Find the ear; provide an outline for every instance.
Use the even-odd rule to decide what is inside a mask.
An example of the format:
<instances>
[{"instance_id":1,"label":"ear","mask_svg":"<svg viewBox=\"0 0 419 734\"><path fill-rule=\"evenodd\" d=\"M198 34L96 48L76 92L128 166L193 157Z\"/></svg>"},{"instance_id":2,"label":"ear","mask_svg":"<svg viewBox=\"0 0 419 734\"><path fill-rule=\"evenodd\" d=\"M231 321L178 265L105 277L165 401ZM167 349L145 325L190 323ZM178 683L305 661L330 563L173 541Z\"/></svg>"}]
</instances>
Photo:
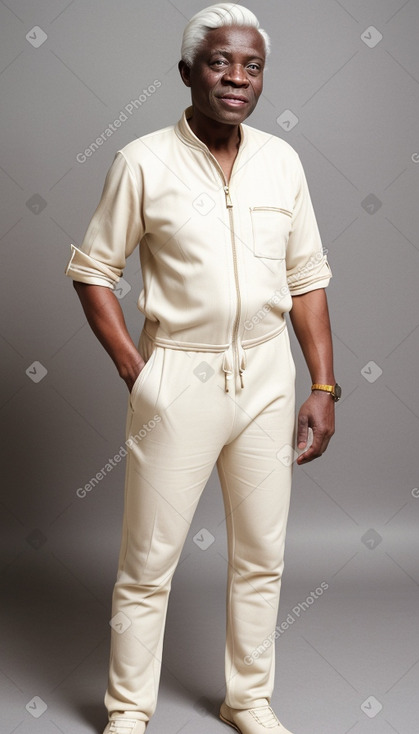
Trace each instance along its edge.
<instances>
[{"instance_id":1,"label":"ear","mask_svg":"<svg viewBox=\"0 0 419 734\"><path fill-rule=\"evenodd\" d=\"M178 67L182 80L187 87L191 87L190 80L190 73L191 69L183 60L179 60Z\"/></svg>"}]
</instances>

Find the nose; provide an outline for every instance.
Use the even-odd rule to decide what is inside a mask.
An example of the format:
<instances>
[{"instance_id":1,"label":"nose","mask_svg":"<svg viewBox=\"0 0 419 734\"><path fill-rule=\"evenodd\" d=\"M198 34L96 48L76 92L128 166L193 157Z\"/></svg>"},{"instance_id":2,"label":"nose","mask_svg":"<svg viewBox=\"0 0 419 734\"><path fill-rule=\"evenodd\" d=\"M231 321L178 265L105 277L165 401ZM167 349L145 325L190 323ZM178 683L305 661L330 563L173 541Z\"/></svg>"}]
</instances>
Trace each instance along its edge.
<instances>
[{"instance_id":1,"label":"nose","mask_svg":"<svg viewBox=\"0 0 419 734\"><path fill-rule=\"evenodd\" d=\"M248 86L249 82L246 72L242 64L237 63L235 64L230 64L227 69L223 77L224 81L233 84L237 86Z\"/></svg>"}]
</instances>

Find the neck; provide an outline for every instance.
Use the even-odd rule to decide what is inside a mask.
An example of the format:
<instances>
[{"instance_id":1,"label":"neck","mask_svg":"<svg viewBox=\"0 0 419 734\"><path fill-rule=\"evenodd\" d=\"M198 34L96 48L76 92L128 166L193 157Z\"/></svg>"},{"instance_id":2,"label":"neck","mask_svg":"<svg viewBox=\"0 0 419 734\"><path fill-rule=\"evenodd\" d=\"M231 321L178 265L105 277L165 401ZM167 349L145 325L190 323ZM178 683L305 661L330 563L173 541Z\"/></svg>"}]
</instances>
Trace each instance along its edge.
<instances>
[{"instance_id":1,"label":"neck","mask_svg":"<svg viewBox=\"0 0 419 734\"><path fill-rule=\"evenodd\" d=\"M230 125L222 123L206 118L200 118L199 114L194 110L191 117L187 120L192 131L212 152L237 153L240 143L240 125Z\"/></svg>"}]
</instances>

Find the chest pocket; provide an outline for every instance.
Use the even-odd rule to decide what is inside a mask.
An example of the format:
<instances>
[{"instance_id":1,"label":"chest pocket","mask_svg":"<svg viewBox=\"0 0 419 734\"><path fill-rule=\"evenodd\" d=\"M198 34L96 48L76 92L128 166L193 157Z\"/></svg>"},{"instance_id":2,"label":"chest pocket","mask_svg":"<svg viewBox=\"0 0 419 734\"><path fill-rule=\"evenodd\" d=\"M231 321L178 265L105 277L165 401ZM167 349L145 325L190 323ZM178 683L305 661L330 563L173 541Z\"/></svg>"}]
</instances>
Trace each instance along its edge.
<instances>
[{"instance_id":1,"label":"chest pocket","mask_svg":"<svg viewBox=\"0 0 419 734\"><path fill-rule=\"evenodd\" d=\"M292 212L286 209L274 207L251 207L250 212L252 224L253 240L253 252L256 257L274 259L284 259L286 255L286 248L291 227Z\"/></svg>"}]
</instances>

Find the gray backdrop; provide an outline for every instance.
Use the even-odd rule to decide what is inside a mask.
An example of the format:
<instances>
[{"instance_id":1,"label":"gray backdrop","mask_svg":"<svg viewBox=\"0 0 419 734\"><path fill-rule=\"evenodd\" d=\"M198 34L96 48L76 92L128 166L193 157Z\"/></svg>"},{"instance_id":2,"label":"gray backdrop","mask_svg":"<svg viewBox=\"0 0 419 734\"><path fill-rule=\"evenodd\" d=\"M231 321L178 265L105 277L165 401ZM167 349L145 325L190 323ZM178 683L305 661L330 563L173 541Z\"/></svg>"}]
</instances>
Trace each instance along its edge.
<instances>
[{"instance_id":1,"label":"gray backdrop","mask_svg":"<svg viewBox=\"0 0 419 734\"><path fill-rule=\"evenodd\" d=\"M273 703L284 724L296 734L417 734L417 717L412 707L418 684L419 642L417 632L419 483L417 469L419 398L416 375L419 317L417 305L418 251L419 104L418 1L414 0L247 0L271 36L273 45L263 96L249 123L286 139L297 149L305 167L320 227L334 275L328 292L333 324L337 375L345 394L337 409L337 432L325 457L295 472L279 620L289 622L277 641L277 675ZM95 0L12 0L0 2L1 190L2 392L1 401L3 468L1 589L4 596L0 669L3 733L79 734L100 731L106 722L102 701L107 675L110 603L119 546L124 467L121 461L84 496L76 494L119 451L124 439L127 392L113 365L89 329L70 280L63 275L72 242L80 245L116 150L138 136L175 122L190 99L177 71L181 33L188 19L205 4L194 0L158 0L154 2ZM202 497L175 578L170 602L159 704L148 731L193 733L227 731L215 715L223 694L224 599L227 564L221 493L214 473ZM139 336L142 318L135 305L142 282L136 253L129 261L119 294L133 339ZM294 339L299 403L306 397L310 378ZM123 121L91 156L92 144L120 115ZM323 582L328 587L321 595L314 590Z\"/></svg>"}]
</instances>

